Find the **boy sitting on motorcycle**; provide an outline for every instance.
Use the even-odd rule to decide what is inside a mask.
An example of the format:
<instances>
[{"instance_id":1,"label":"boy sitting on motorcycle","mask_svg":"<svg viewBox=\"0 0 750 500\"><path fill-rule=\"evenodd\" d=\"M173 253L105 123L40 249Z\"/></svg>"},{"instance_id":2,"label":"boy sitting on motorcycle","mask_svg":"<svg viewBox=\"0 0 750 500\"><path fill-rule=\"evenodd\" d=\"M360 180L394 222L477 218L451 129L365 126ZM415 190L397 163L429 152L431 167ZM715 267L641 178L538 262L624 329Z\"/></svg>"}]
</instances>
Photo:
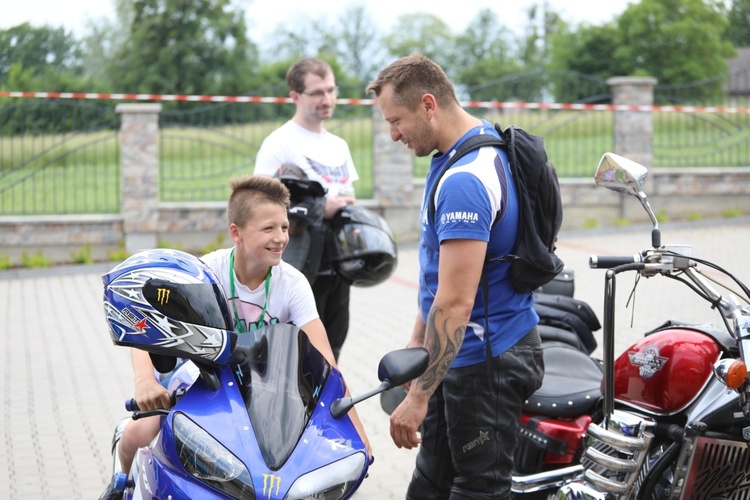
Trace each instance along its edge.
<instances>
[{"instance_id":1,"label":"boy sitting on motorcycle","mask_svg":"<svg viewBox=\"0 0 750 500\"><path fill-rule=\"evenodd\" d=\"M258 329L271 323L292 323L305 332L316 349L335 367L336 363L323 324L318 316L314 297L309 283L302 273L280 258L289 241L287 209L290 204L290 192L279 179L257 175L248 175L228 181L232 191L227 206L228 230L235 246L209 253L201 258L213 271L220 280L234 317L235 331L240 334ZM141 411L170 408L170 393L165 389L166 382L157 379L152 361L147 351L131 348L131 355L134 373L135 399ZM119 442L118 455L123 473L128 473L138 448L146 446L156 437L160 428L160 417L153 416L130 421L125 427ZM349 414L371 456L370 445L356 410L352 409ZM100 498L108 498L111 484Z\"/></svg>"}]
</instances>

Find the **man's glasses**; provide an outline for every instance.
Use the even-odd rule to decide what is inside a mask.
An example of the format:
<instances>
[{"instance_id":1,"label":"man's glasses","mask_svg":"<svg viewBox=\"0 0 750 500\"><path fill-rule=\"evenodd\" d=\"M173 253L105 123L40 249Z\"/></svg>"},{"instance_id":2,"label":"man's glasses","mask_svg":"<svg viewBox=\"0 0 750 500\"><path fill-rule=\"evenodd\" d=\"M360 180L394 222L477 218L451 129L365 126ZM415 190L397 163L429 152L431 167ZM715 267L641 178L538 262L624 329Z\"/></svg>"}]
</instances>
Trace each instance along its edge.
<instances>
[{"instance_id":1,"label":"man's glasses","mask_svg":"<svg viewBox=\"0 0 750 500\"><path fill-rule=\"evenodd\" d=\"M336 96L338 93L339 89L338 85L333 87L325 90L321 90L310 92L302 91L301 93L311 97L315 99L322 99L325 95L329 95Z\"/></svg>"}]
</instances>

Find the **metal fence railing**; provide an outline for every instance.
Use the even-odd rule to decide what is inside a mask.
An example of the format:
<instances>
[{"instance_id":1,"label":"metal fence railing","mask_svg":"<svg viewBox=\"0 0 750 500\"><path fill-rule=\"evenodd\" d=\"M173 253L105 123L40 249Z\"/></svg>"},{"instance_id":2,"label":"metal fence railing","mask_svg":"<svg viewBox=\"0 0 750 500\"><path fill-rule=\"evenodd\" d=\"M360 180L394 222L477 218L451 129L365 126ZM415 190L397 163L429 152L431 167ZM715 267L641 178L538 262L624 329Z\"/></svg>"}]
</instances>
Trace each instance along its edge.
<instances>
[{"instance_id":1,"label":"metal fence railing","mask_svg":"<svg viewBox=\"0 0 750 500\"><path fill-rule=\"evenodd\" d=\"M0 215L95 214L120 212L120 172L119 117L114 113L114 101L6 98L0 99ZM160 119L159 200L165 202L225 201L229 193L226 182L229 177L253 172L256 153L264 137L294 114L292 103L189 102L164 103ZM750 72L738 73L683 86L656 86L654 95L653 126L654 167L744 167L750 165ZM613 150L613 111L604 107L595 110L521 106L500 107L472 105L467 107L471 113L506 126L515 124L544 137L549 156L561 177L589 176L603 152ZM577 103L608 103L612 99L604 81L574 74L548 74L530 73L488 83L476 89L460 89L462 93L488 101L521 102L518 96L545 102L568 97ZM349 103L349 99L362 96L345 94L327 128L348 141L360 178L356 186L358 198L373 196L373 121L371 103ZM658 106L729 106L746 110L740 113L717 110L702 113L695 110L660 112ZM430 158L415 158L413 168L415 177L425 176Z\"/></svg>"},{"instance_id":2,"label":"metal fence railing","mask_svg":"<svg viewBox=\"0 0 750 500\"><path fill-rule=\"evenodd\" d=\"M187 110L166 111L161 114L160 134L160 200L165 202L212 201L226 200L229 194L227 178L253 172L257 152L264 138L291 117L294 112L294 105L261 103L248 105L244 103L223 103ZM369 106L343 104L337 107L335 118L326 122L326 128L331 132L344 138L349 145L360 179L356 184L357 196L361 198L372 197L372 132Z\"/></svg>"},{"instance_id":3,"label":"metal fence railing","mask_svg":"<svg viewBox=\"0 0 750 500\"><path fill-rule=\"evenodd\" d=\"M119 120L114 111L114 103L69 102L56 100L14 100L8 104L0 102L0 215L82 214L87 213L120 213L120 165Z\"/></svg>"},{"instance_id":4,"label":"metal fence railing","mask_svg":"<svg viewBox=\"0 0 750 500\"><path fill-rule=\"evenodd\" d=\"M702 166L725 167L743 167L750 164L750 113L714 113L686 111L656 114L654 118L654 158L656 167L698 167ZM660 85L655 88L654 102L658 105L696 106L728 106L741 109L750 108L750 68L685 85Z\"/></svg>"}]
</instances>

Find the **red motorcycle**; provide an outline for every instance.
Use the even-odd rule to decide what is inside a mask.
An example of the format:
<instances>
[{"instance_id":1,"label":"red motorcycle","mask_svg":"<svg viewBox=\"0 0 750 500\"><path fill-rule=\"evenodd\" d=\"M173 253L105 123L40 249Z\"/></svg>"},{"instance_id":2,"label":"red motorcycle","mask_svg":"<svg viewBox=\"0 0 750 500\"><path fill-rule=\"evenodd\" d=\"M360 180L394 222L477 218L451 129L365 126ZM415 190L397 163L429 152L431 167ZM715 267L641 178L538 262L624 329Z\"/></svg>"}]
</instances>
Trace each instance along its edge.
<instances>
[{"instance_id":1,"label":"red motorcycle","mask_svg":"<svg viewBox=\"0 0 750 500\"><path fill-rule=\"evenodd\" d=\"M588 304L574 298L574 272L566 268L558 277L535 292L535 309L540 319L538 329L543 342L545 369L543 384L524 404L518 430L518 442L515 454L512 488L515 498L545 499L563 485L580 476L583 472L581 461L586 430L591 423L601 421L603 362L590 356L598 346L593 334L602 327Z\"/></svg>"},{"instance_id":2,"label":"red motorcycle","mask_svg":"<svg viewBox=\"0 0 750 500\"><path fill-rule=\"evenodd\" d=\"M512 487L515 498L570 500L657 499L750 499L750 387L746 366L750 352L750 289L728 271L708 261L694 256L688 245L662 245L658 222L642 189L648 172L643 166L610 152L603 156L595 176L597 185L638 198L653 223L651 248L630 256L591 256L590 267L606 269L604 296L602 361L589 356L597 345L591 341L594 324L584 304L572 300L572 290L536 293L537 306L557 306L557 314L540 314L540 328L545 348L545 376L543 386L527 401L521 418ZM645 278L660 276L681 282L719 312L724 327L670 321L649 332L614 359L616 276L632 271ZM728 279L715 279L702 269ZM387 412L395 402L382 405ZM736 290L723 283L732 281ZM381 402L394 396L383 395ZM581 319L590 331L580 326Z\"/></svg>"},{"instance_id":3,"label":"red motorcycle","mask_svg":"<svg viewBox=\"0 0 750 500\"><path fill-rule=\"evenodd\" d=\"M600 162L595 178L597 184L612 190L637 197L653 222L652 248L628 257L591 256L590 268L606 268L603 325L603 351L602 418L588 425L580 462L582 473L558 489L554 499L601 500L624 499L750 499L750 390L746 364L750 353L750 289L729 272L717 265L692 255L691 247L686 245L662 245L658 222L642 189L648 172L643 166L617 155L606 153ZM709 325L669 322L650 332L615 359L614 355L616 276L626 272L634 272L645 278L661 276L682 282L718 311L723 321L723 329ZM711 274L722 275L727 279L715 279L701 269L711 269ZM728 288L730 280L738 290Z\"/></svg>"}]
</instances>

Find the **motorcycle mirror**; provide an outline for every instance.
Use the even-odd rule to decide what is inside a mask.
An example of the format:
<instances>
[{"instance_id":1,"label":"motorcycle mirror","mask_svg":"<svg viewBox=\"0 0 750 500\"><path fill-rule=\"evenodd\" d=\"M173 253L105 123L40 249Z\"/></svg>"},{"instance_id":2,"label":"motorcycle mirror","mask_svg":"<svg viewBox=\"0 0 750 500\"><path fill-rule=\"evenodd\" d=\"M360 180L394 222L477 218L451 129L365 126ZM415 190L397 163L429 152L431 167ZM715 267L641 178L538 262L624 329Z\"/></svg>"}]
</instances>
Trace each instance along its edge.
<instances>
[{"instance_id":1,"label":"motorcycle mirror","mask_svg":"<svg viewBox=\"0 0 750 500\"><path fill-rule=\"evenodd\" d=\"M429 355L426 349L421 347L408 348L392 351L388 353L381 359L378 370L378 376L381 381L389 381L392 386L398 386L410 381L420 376L427 368L429 361Z\"/></svg>"},{"instance_id":2,"label":"motorcycle mirror","mask_svg":"<svg viewBox=\"0 0 750 500\"><path fill-rule=\"evenodd\" d=\"M425 348L417 347L397 350L389 352L381 359L378 369L378 374L381 384L375 389L359 396L352 398L339 398L330 405L330 412L334 418L339 418L345 414L356 404L382 392L410 381L420 376L426 370L429 363L429 354Z\"/></svg>"},{"instance_id":3,"label":"motorcycle mirror","mask_svg":"<svg viewBox=\"0 0 750 500\"><path fill-rule=\"evenodd\" d=\"M638 196L643 190L648 171L645 167L633 161L621 156L608 152L603 155L598 166L595 176L595 180L596 184L617 192Z\"/></svg>"},{"instance_id":4,"label":"motorcycle mirror","mask_svg":"<svg viewBox=\"0 0 750 500\"><path fill-rule=\"evenodd\" d=\"M609 152L603 155L599 163L595 176L595 184L620 193L632 195L637 197L653 223L652 238L652 247L657 248L661 247L660 234L658 226L658 221L648 202L646 195L643 190L648 171L645 167L631 160L616 154Z\"/></svg>"}]
</instances>

